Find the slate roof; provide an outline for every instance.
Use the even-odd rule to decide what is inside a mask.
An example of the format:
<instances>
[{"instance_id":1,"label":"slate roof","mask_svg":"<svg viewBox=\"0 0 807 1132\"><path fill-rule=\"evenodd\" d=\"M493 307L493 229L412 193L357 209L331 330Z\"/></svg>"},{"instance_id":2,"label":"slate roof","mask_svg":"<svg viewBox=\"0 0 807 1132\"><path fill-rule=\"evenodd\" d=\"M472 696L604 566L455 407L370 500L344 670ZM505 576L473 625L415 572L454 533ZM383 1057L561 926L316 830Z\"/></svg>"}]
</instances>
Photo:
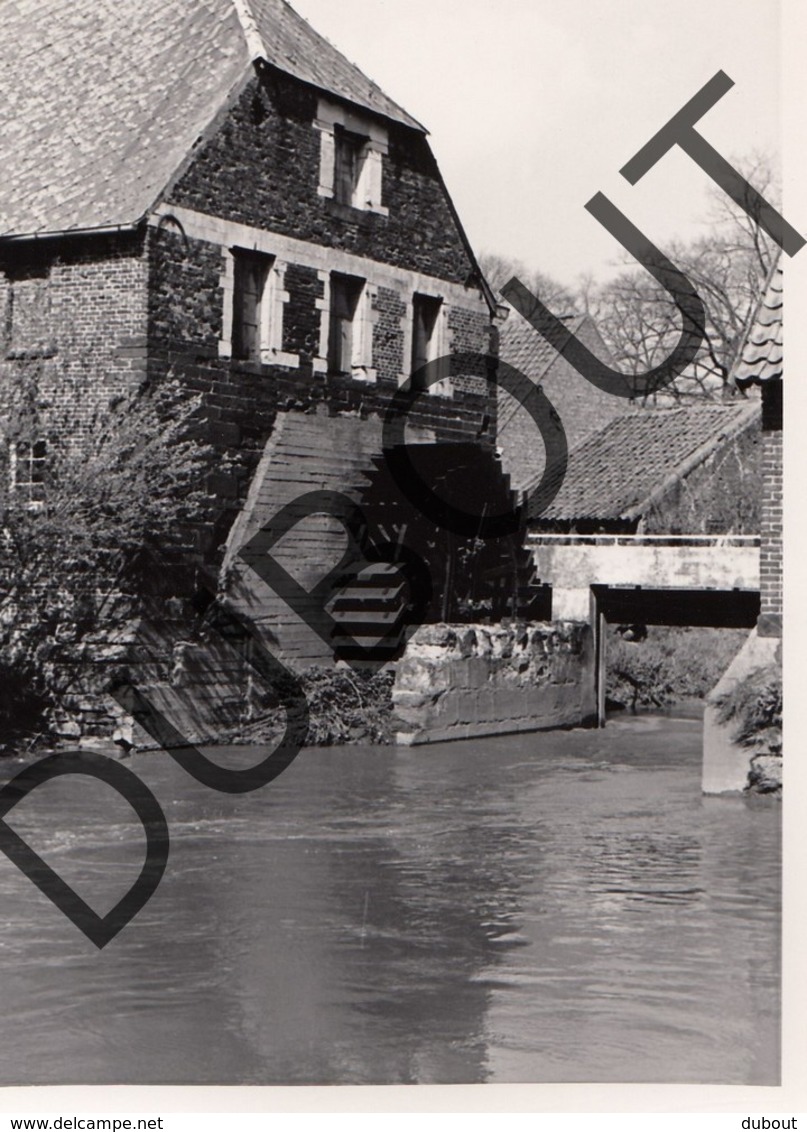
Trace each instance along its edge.
<instances>
[{"instance_id":1,"label":"slate roof","mask_svg":"<svg viewBox=\"0 0 807 1132\"><path fill-rule=\"evenodd\" d=\"M764 291L747 331L739 357L732 374L734 381L741 388L783 379L783 282L781 262L778 258L771 271Z\"/></svg>"},{"instance_id":2,"label":"slate roof","mask_svg":"<svg viewBox=\"0 0 807 1132\"><path fill-rule=\"evenodd\" d=\"M683 408L644 410L622 415L585 440L570 454L567 471L559 493L538 519L541 524L582 520L630 520L640 516L650 502L677 478L682 478L700 464L728 438L741 432L760 415L759 403L728 406L704 403Z\"/></svg>"},{"instance_id":3,"label":"slate roof","mask_svg":"<svg viewBox=\"0 0 807 1132\"><path fill-rule=\"evenodd\" d=\"M282 0L3 0L0 52L0 236L132 225L146 214L232 94L250 74L253 60L259 57L279 69L336 96L422 131L423 127L401 109Z\"/></svg>"}]
</instances>

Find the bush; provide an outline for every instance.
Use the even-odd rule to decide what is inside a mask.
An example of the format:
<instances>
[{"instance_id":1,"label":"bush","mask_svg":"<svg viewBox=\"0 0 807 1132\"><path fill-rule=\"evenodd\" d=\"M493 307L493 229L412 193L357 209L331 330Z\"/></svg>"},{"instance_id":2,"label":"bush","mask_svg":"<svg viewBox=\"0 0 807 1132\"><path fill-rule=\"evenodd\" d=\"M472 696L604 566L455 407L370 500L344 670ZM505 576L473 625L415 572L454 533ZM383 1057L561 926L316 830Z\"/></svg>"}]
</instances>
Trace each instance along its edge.
<instances>
[{"instance_id":1,"label":"bush","mask_svg":"<svg viewBox=\"0 0 807 1132\"><path fill-rule=\"evenodd\" d=\"M0 410L0 500L0 683L0 732L5 740L16 734L48 730L48 720L71 696L102 634L133 614L129 595L141 592L149 550L177 558L188 535L188 526L207 513L210 503L205 484L215 458L214 449L199 441L200 404L173 381L96 407L88 419L79 420L77 408L86 405L93 392L89 374L84 383L67 389L58 415L41 413L35 388L5 390ZM38 475L36 500L21 496L12 482L9 465L12 454L44 437L48 446Z\"/></svg>"},{"instance_id":2,"label":"bush","mask_svg":"<svg viewBox=\"0 0 807 1132\"><path fill-rule=\"evenodd\" d=\"M781 753L781 737L783 704L781 671L777 665L755 669L741 680L728 692L715 699L719 722L724 724L734 721L735 728L731 738L745 747L763 746L773 753Z\"/></svg>"},{"instance_id":3,"label":"bush","mask_svg":"<svg viewBox=\"0 0 807 1132\"><path fill-rule=\"evenodd\" d=\"M747 630L650 626L643 640L628 639L616 626L610 629L606 649L606 696L612 704L632 709L670 706L682 700L704 698L722 676L747 635Z\"/></svg>"},{"instance_id":4,"label":"bush","mask_svg":"<svg viewBox=\"0 0 807 1132\"><path fill-rule=\"evenodd\" d=\"M299 674L308 705L309 715L308 746L327 746L351 743L392 744L397 727L392 705L393 670L384 670L372 674L353 671L346 667L308 669ZM238 738L251 744L276 742L283 730L283 709L268 714L243 729Z\"/></svg>"}]
</instances>

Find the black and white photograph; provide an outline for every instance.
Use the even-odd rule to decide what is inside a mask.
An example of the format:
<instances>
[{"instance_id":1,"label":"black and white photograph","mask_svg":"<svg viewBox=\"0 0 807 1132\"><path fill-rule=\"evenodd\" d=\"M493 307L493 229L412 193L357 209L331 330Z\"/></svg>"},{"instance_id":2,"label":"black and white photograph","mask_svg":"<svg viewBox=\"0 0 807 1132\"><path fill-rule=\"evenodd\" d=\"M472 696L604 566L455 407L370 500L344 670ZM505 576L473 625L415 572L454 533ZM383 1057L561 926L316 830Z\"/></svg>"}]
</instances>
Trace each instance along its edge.
<instances>
[{"instance_id":1,"label":"black and white photograph","mask_svg":"<svg viewBox=\"0 0 807 1132\"><path fill-rule=\"evenodd\" d=\"M0 1097L19 1086L247 1086L630 1085L781 1088L788 1076L783 1037L783 314L785 283L807 240L807 175L798 191L783 134L783 42L799 28L784 0L498 0L0 0Z\"/></svg>"}]
</instances>

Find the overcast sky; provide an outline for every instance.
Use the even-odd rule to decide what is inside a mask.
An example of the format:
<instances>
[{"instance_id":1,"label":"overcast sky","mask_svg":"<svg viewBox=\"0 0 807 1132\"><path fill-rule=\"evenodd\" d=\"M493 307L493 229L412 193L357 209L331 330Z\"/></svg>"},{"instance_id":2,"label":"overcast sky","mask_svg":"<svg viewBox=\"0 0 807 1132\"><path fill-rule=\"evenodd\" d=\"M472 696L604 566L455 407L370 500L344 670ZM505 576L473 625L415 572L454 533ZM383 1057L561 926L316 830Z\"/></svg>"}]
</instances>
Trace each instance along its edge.
<instances>
[{"instance_id":1,"label":"overcast sky","mask_svg":"<svg viewBox=\"0 0 807 1132\"><path fill-rule=\"evenodd\" d=\"M582 207L598 191L602 191L656 243L705 231L708 179L682 154L674 151L632 188L617 171L716 71L723 69L737 84L703 120L700 132L727 157L759 150L779 156L779 0L490 0L292 0L293 6L430 130L432 145L475 251L499 251L570 284L583 271L602 277L612 272L621 248Z\"/></svg>"}]
</instances>

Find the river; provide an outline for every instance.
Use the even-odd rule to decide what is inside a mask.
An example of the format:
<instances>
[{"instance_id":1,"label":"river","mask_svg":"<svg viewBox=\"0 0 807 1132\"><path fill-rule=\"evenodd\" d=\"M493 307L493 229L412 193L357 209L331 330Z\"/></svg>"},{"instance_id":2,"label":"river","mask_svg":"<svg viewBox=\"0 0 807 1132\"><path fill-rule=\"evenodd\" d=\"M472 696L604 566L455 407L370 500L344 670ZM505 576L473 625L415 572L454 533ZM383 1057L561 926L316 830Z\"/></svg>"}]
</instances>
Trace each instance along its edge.
<instances>
[{"instance_id":1,"label":"river","mask_svg":"<svg viewBox=\"0 0 807 1132\"><path fill-rule=\"evenodd\" d=\"M780 810L766 798L703 798L700 793L700 725L696 719L642 716L612 721L604 730L542 733L405 749L336 748L303 751L287 771L256 795L217 794L193 781L164 754L139 754L125 761L158 796L171 828L171 855L163 882L144 910L100 953L5 857L0 857L2 1024L0 1078L3 1084L184 1083L236 1084L562 1082L777 1083L779 1070ZM125 802L95 780L66 776L37 787L7 820L100 913L112 907L140 869L144 839ZM220 758L255 761L256 752L241 749ZM22 764L5 764L4 780Z\"/></svg>"}]
</instances>

